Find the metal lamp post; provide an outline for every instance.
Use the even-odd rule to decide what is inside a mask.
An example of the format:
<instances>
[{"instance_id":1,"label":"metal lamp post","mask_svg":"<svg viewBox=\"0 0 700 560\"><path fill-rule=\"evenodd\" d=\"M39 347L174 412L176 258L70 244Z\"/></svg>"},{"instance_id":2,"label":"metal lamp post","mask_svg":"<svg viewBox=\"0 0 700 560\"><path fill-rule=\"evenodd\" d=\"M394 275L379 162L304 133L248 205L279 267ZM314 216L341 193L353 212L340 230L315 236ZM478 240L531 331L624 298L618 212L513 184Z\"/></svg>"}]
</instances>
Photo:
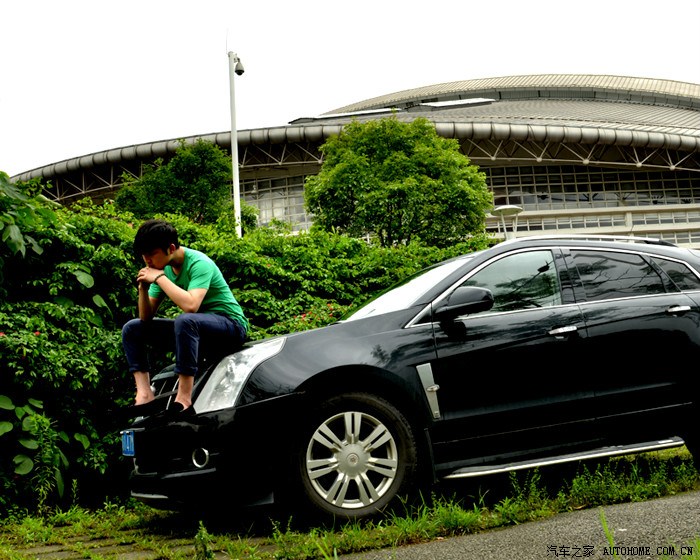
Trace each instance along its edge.
<instances>
[{"instance_id":1,"label":"metal lamp post","mask_svg":"<svg viewBox=\"0 0 700 560\"><path fill-rule=\"evenodd\" d=\"M234 214L236 225L236 231L238 238L242 238L241 217L240 185L239 182L238 147L237 131L236 122L234 74L241 76L244 72L244 68L238 56L235 52L228 52L229 64L230 92L231 133L232 176L233 188Z\"/></svg>"},{"instance_id":2,"label":"metal lamp post","mask_svg":"<svg viewBox=\"0 0 700 560\"><path fill-rule=\"evenodd\" d=\"M518 216L524 209L515 205L503 205L495 208L490 212L492 216L500 217L501 223L503 227L504 236L506 240L515 238L517 231L517 220ZM507 231L505 216L512 217L512 228L511 232ZM500 232L500 225L499 230Z\"/></svg>"}]
</instances>

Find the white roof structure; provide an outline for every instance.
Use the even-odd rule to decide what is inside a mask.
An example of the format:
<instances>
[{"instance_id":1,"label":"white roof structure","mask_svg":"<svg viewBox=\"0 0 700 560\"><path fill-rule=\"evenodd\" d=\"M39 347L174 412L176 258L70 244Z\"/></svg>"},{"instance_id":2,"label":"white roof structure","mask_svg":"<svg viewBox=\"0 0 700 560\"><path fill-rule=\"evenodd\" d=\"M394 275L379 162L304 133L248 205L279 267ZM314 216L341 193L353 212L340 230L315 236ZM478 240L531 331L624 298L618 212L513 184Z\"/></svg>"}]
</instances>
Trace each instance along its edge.
<instances>
[{"instance_id":1,"label":"white roof structure","mask_svg":"<svg viewBox=\"0 0 700 560\"><path fill-rule=\"evenodd\" d=\"M542 233L542 229L562 227L562 215L577 229L573 215L599 214L604 206L609 216L624 212L626 221L612 226L614 234L635 234L631 210L654 205L654 211L684 211L668 218L675 229L699 230L684 242L700 245L700 224L694 226L696 210L700 221L700 84L632 77L566 74L509 76L443 83L392 93L355 103L312 117L297 118L286 126L238 131L239 173L245 199L257 203L264 182L286 180L288 198L290 185L303 190L303 177L317 173L323 160L318 147L352 120L365 121L390 116L407 122L421 116L433 122L439 135L458 140L465 156L487 173L495 205L514 204L524 207L519 223L533 233ZM121 186L122 172L140 176L144 164L173 155L181 143L205 139L230 151L231 135L229 131L144 143L80 156L34 169L11 178L25 181L39 176L52 183L48 196L62 203L85 196L108 198ZM541 190L542 174L561 179ZM299 210L287 214L278 208L277 214L303 221ZM603 173L604 194L596 185L598 175ZM644 218L644 223L658 236L661 232ZM501 182L507 186L505 193L498 189ZM540 231L533 225L539 220L542 225ZM555 220L548 227L542 219Z\"/></svg>"}]
</instances>

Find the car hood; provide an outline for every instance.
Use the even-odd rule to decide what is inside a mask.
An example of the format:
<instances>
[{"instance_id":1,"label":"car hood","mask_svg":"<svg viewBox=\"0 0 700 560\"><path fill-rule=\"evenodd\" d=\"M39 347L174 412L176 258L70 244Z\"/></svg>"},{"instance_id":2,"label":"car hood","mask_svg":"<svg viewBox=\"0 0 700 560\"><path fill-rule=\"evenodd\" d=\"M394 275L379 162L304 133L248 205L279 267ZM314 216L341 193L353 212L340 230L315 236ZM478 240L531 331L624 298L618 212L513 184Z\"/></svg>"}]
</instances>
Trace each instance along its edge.
<instances>
[{"instance_id":1,"label":"car hood","mask_svg":"<svg viewBox=\"0 0 700 560\"><path fill-rule=\"evenodd\" d=\"M299 390L306 380L320 373L362 368L371 368L377 370L393 370L399 357L403 363L406 357L397 355L396 348L410 348L424 359L425 355L435 352L431 333L432 327L430 323L415 327L404 328L422 308L420 307L404 310L347 322L340 321L320 328L283 335L285 343L279 353L262 362L251 374L244 387L239 404L248 404L268 398L279 396Z\"/></svg>"}]
</instances>

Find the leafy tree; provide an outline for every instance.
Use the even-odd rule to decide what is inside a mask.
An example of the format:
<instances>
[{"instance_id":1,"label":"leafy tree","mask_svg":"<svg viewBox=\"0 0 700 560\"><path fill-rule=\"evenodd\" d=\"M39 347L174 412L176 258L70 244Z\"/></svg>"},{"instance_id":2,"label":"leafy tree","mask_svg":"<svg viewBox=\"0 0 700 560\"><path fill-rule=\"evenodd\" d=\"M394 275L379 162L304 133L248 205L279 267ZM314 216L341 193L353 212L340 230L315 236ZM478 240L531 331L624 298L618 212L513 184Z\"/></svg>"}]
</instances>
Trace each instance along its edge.
<instances>
[{"instance_id":1,"label":"leafy tree","mask_svg":"<svg viewBox=\"0 0 700 560\"><path fill-rule=\"evenodd\" d=\"M408 243L415 239L432 246L445 247L484 230L485 213L492 206L492 197L486 185L485 175L462 154L456 140L439 137L429 120L421 118L407 124L393 117L362 123L353 120L339 135L329 138L321 148L325 160L319 175L306 178L305 194L307 210L314 214L314 225L326 230L343 232L356 237L374 235L384 247Z\"/></svg>"},{"instance_id":2,"label":"leafy tree","mask_svg":"<svg viewBox=\"0 0 700 560\"><path fill-rule=\"evenodd\" d=\"M187 217L197 223L214 223L223 215L229 214L233 217L233 206L231 198L231 160L224 150L212 143L199 139L194 144L186 145L183 140L174 156L166 163L160 158L138 179L128 176L124 176L124 185L117 194L115 201L118 209L131 212L138 218L150 218L157 213L177 213ZM248 228L252 225L248 219Z\"/></svg>"},{"instance_id":3,"label":"leafy tree","mask_svg":"<svg viewBox=\"0 0 700 560\"><path fill-rule=\"evenodd\" d=\"M8 256L19 254L25 257L28 246L35 254L41 254L44 250L31 234L36 230L53 224L56 217L50 201L38 193L40 187L37 182L17 184L10 183L7 173L0 171L0 239L2 243L0 247L0 293L2 293L2 272L5 262L3 255Z\"/></svg>"}]
</instances>

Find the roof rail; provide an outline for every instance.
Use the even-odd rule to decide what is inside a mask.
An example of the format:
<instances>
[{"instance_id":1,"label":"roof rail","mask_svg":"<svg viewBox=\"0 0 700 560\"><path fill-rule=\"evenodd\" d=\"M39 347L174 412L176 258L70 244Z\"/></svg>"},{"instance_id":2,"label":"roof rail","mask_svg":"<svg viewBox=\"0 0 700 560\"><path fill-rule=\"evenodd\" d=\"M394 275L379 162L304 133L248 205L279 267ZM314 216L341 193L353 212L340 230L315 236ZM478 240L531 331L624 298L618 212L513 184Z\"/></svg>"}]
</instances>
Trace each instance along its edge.
<instances>
[{"instance_id":1,"label":"roof rail","mask_svg":"<svg viewBox=\"0 0 700 560\"><path fill-rule=\"evenodd\" d=\"M552 234L548 235L539 235L518 237L504 241L503 243L515 243L523 241L536 239L541 240L589 240L614 241L649 244L676 247L677 245L668 241L659 238L611 235L579 234Z\"/></svg>"}]
</instances>

